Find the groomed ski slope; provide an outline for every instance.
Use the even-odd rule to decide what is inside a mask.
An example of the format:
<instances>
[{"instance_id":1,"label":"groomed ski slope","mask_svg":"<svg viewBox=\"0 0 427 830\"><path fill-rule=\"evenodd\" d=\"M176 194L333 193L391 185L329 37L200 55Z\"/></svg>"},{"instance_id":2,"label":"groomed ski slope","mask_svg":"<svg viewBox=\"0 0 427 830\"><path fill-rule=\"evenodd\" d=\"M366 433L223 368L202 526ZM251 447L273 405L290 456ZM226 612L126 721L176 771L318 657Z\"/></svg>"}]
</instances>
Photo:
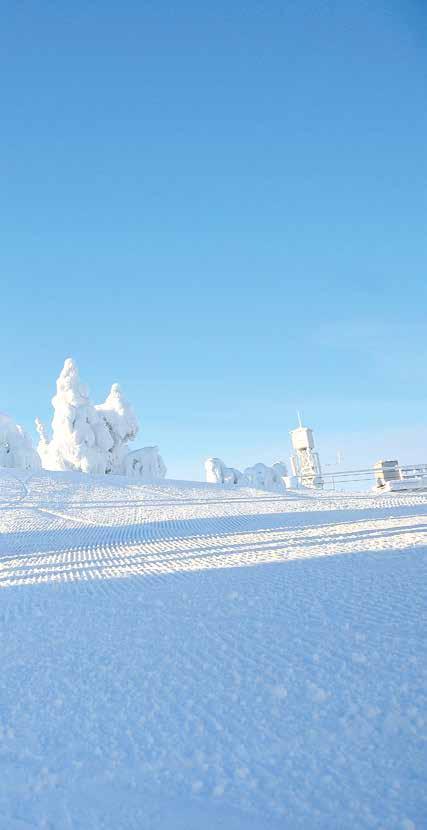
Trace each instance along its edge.
<instances>
[{"instance_id":1,"label":"groomed ski slope","mask_svg":"<svg viewBox=\"0 0 427 830\"><path fill-rule=\"evenodd\" d=\"M252 490L171 481L152 486L66 473L13 474L0 469L0 827L9 830L99 830L242 830L374 828L412 830L426 827L426 680L425 603L427 496L402 494L385 496L325 494L279 496Z\"/></svg>"}]
</instances>

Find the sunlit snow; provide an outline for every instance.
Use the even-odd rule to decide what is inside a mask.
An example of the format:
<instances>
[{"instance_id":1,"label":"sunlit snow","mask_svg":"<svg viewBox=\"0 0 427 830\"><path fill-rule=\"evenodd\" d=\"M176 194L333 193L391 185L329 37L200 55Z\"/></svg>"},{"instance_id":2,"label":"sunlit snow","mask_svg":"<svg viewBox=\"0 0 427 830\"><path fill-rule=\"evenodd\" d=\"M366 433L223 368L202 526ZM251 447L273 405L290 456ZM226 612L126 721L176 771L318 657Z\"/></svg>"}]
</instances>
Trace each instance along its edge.
<instances>
[{"instance_id":1,"label":"sunlit snow","mask_svg":"<svg viewBox=\"0 0 427 830\"><path fill-rule=\"evenodd\" d=\"M247 488L167 481L149 485L120 477L0 470L0 567L2 696L0 710L0 826L13 830L26 827L137 830L257 830L287 828L420 828L425 826L425 625L426 494L346 495L320 493L279 494Z\"/></svg>"}]
</instances>

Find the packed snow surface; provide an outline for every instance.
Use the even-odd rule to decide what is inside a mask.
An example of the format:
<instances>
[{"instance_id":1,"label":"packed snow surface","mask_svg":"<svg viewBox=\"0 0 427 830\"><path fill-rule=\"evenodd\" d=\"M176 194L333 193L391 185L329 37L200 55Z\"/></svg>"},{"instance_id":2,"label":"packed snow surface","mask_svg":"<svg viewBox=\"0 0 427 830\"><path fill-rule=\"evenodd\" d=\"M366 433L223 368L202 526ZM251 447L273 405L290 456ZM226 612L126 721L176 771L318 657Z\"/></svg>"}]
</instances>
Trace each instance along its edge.
<instances>
[{"instance_id":1,"label":"packed snow surface","mask_svg":"<svg viewBox=\"0 0 427 830\"><path fill-rule=\"evenodd\" d=\"M98 830L217 830L399 828L403 830L426 828L426 690L425 596L427 495L394 493L382 496L316 493L276 494L242 488L174 482L146 486L133 480L77 474L0 470L0 608L2 677L0 703L0 827L10 830Z\"/></svg>"}]
</instances>

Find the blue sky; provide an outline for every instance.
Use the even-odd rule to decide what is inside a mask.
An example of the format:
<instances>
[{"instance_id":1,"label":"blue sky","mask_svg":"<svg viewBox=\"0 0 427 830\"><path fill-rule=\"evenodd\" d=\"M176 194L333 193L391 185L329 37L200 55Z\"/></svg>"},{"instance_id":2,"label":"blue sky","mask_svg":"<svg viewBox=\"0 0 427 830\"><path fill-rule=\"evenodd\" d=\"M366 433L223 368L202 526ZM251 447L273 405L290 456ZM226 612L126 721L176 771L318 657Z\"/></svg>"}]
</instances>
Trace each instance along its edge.
<instances>
[{"instance_id":1,"label":"blue sky","mask_svg":"<svg viewBox=\"0 0 427 830\"><path fill-rule=\"evenodd\" d=\"M172 477L202 478L204 457L218 454L235 467L289 456L288 430L294 426L298 407L314 430L325 464L341 449L347 466L366 465L382 455L427 462L426 394L427 134L427 6L420 0L298 0L259 2L108 2L76 0L72 5L8 3L0 34L1 108L0 159L1 407L30 430L36 414L50 422L55 380L65 358L73 355L96 403L104 399L112 382L119 381L141 418L140 444L159 443Z\"/></svg>"}]
</instances>

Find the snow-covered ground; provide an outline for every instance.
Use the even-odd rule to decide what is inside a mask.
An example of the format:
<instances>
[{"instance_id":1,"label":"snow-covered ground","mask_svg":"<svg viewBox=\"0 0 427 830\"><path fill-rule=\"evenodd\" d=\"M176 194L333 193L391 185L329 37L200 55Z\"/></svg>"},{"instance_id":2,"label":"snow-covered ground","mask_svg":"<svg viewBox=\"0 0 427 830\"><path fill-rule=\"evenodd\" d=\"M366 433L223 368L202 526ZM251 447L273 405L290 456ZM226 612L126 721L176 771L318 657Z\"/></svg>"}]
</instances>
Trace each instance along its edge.
<instances>
[{"instance_id":1,"label":"snow-covered ground","mask_svg":"<svg viewBox=\"0 0 427 830\"><path fill-rule=\"evenodd\" d=\"M373 828L411 830L426 827L426 691L425 595L427 494L384 495L278 494L178 481L146 486L121 478L95 478L73 473L15 473L0 469L0 629L1 633L0 750L0 827L9 830L98 830L213 830Z\"/></svg>"}]
</instances>

